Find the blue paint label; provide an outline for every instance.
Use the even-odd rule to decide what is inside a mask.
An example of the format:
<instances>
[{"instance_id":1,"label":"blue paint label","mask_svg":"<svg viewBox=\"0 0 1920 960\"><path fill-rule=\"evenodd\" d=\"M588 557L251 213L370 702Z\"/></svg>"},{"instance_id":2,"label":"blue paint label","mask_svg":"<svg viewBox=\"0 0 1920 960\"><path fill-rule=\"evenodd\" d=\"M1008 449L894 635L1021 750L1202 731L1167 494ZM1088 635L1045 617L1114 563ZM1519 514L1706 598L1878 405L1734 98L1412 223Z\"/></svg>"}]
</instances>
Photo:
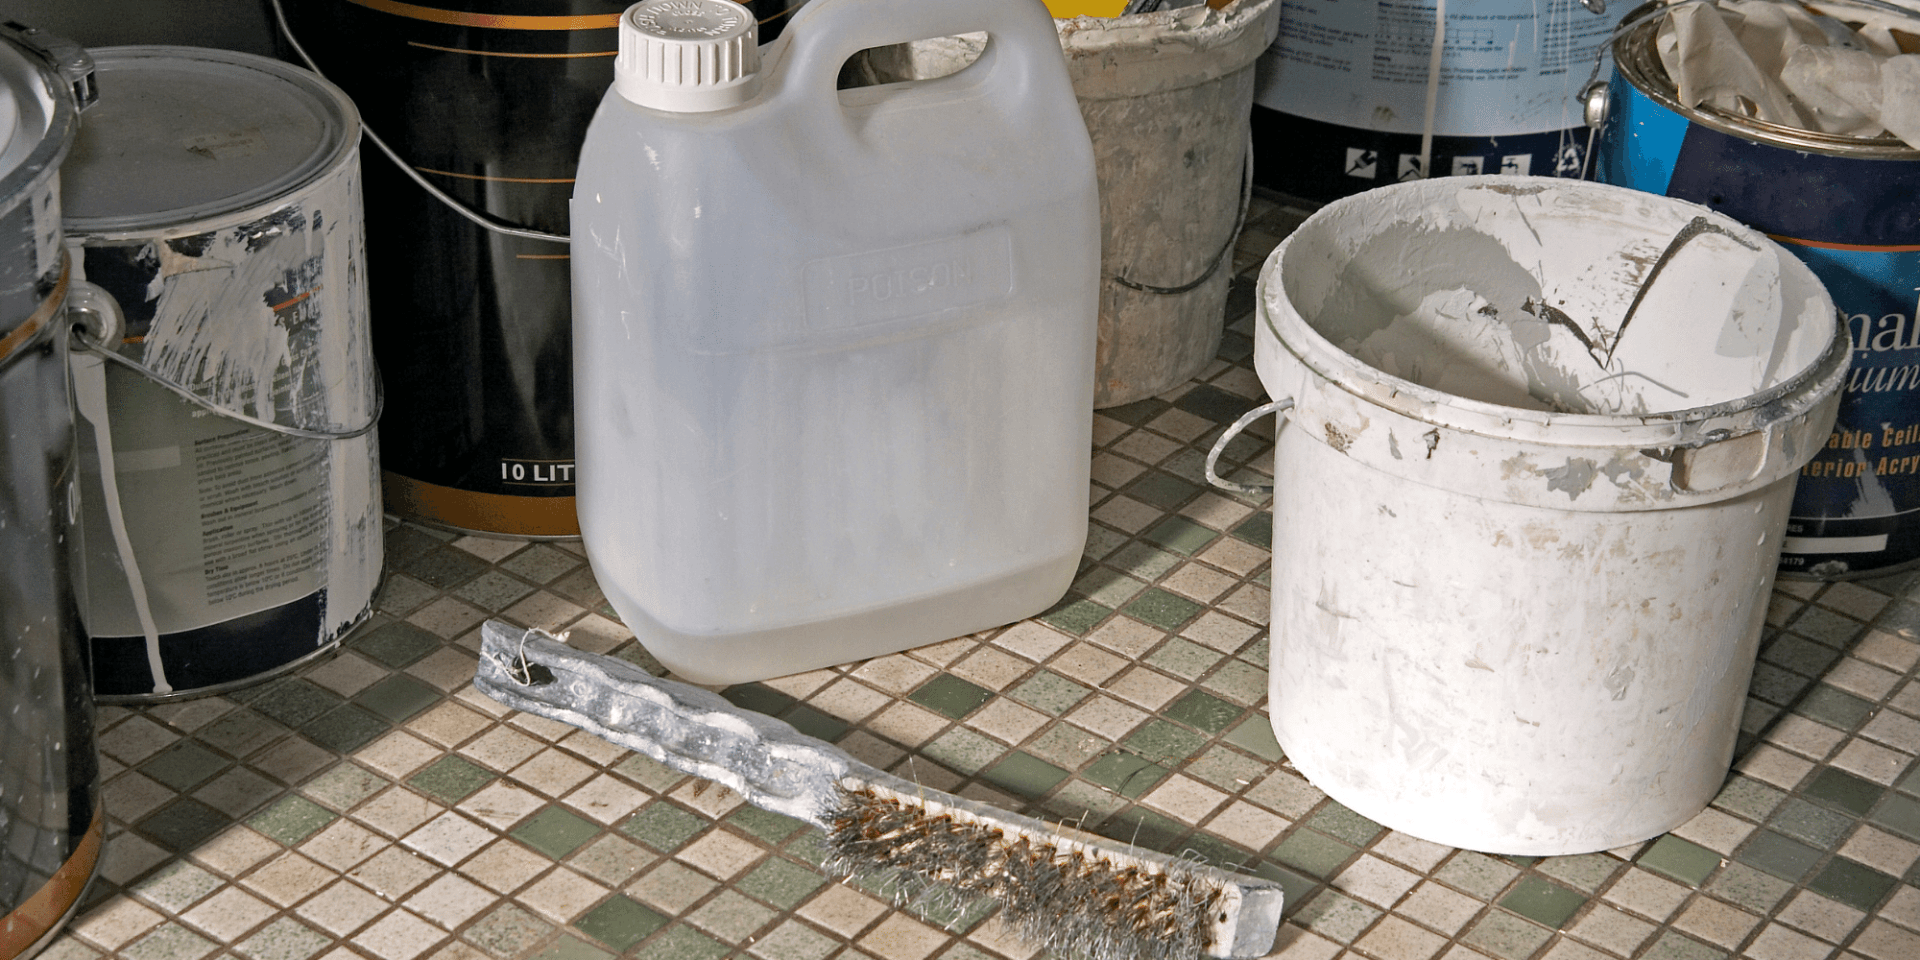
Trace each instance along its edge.
<instances>
[{"instance_id":1,"label":"blue paint label","mask_svg":"<svg viewBox=\"0 0 1920 960\"><path fill-rule=\"evenodd\" d=\"M1814 153L1730 135L1693 122L1623 81L1615 83L1614 106L1597 151L1596 168L1599 180L1704 204L1763 231L1805 261L1828 289L1847 325L1853 364L1828 445L1802 469L1783 548L1781 571L1827 578L1864 575L1920 560L1920 160L1863 158Z\"/></svg>"}]
</instances>

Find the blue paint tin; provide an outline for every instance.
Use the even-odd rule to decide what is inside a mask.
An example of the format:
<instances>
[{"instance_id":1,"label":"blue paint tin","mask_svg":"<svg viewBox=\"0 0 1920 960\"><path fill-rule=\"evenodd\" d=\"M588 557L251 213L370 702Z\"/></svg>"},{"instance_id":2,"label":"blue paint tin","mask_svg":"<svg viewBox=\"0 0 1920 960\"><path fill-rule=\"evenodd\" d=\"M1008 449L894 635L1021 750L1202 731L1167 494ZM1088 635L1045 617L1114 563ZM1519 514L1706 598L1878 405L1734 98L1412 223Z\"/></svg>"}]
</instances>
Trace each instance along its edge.
<instances>
[{"instance_id":1,"label":"blue paint tin","mask_svg":"<svg viewBox=\"0 0 1920 960\"><path fill-rule=\"evenodd\" d=\"M1852 332L1853 364L1833 434L1822 451L1802 468L1781 558L1780 574L1833 580L1882 574L1920 562L1920 151L1895 138L1860 139L1803 131L1701 108L1683 108L1652 44L1661 19L1654 16L1614 41L1615 73L1595 162L1598 180L1703 204L1759 229L1803 259L1827 287Z\"/></svg>"}]
</instances>

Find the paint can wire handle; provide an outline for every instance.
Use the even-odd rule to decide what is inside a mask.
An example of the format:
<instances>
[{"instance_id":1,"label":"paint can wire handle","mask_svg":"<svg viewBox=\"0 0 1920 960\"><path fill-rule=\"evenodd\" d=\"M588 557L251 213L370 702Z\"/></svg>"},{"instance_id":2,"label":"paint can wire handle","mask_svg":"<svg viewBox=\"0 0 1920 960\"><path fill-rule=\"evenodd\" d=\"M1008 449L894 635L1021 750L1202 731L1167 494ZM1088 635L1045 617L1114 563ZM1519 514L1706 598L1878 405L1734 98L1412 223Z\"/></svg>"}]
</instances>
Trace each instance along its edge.
<instances>
[{"instance_id":1,"label":"paint can wire handle","mask_svg":"<svg viewBox=\"0 0 1920 960\"><path fill-rule=\"evenodd\" d=\"M73 341L77 349L132 371L216 416L251 427L302 439L328 441L349 440L364 436L377 427L385 402L383 382L376 367L372 371L373 398L370 415L364 423L341 430L316 430L291 426L237 412L214 403L139 361L122 354L108 346L120 338L116 330L111 336L102 336L89 324L76 324L73 329ZM112 298L102 290L99 295L112 304Z\"/></svg>"},{"instance_id":2,"label":"paint can wire handle","mask_svg":"<svg viewBox=\"0 0 1920 960\"><path fill-rule=\"evenodd\" d=\"M1208 482L1214 486L1238 493L1265 496L1273 493L1274 484L1246 484L1220 477L1216 471L1216 465L1226 446L1256 420L1271 413L1283 414L1294 406L1293 398L1282 398L1262 405L1245 413L1223 432L1210 450L1205 463L1205 476Z\"/></svg>"}]
</instances>

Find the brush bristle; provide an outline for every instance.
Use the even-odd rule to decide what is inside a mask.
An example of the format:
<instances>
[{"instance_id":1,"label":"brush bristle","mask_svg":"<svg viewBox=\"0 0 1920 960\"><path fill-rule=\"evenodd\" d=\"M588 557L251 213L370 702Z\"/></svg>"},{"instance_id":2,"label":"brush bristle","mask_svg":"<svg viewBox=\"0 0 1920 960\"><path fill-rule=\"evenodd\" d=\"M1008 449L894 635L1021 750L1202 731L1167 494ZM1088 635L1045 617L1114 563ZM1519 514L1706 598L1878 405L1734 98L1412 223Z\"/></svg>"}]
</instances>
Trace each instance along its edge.
<instances>
[{"instance_id":1,"label":"brush bristle","mask_svg":"<svg viewBox=\"0 0 1920 960\"><path fill-rule=\"evenodd\" d=\"M956 895L989 897L1003 906L1003 921L1024 940L1060 954L1106 960L1168 960L1198 958L1209 945L1208 918L1223 890L1217 883L1176 870L1115 861L1053 838L999 829L994 824L863 789L845 789L841 808L832 816L826 870L843 875L864 876L895 870L933 886L896 886L896 900L939 908L942 888Z\"/></svg>"}]
</instances>

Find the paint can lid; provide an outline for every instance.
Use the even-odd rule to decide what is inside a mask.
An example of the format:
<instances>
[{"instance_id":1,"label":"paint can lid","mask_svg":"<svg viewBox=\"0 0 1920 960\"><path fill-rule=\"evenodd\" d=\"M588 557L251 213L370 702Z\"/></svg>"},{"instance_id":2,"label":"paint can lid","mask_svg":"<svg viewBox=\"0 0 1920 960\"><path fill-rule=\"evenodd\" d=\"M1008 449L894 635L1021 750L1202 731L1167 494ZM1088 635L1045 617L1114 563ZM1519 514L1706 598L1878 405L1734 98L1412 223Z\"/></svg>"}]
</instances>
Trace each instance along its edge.
<instances>
[{"instance_id":1,"label":"paint can lid","mask_svg":"<svg viewBox=\"0 0 1920 960\"><path fill-rule=\"evenodd\" d=\"M48 134L53 105L45 69L5 39L0 39L0 181L24 167ZM0 210L6 209L18 187L13 184L5 184L0 196Z\"/></svg>"},{"instance_id":2,"label":"paint can lid","mask_svg":"<svg viewBox=\"0 0 1920 960\"><path fill-rule=\"evenodd\" d=\"M316 75L280 61L239 52L179 46L128 46L94 48L99 101L87 114L62 172L65 222L69 234L108 235L198 224L280 202L356 152L359 132L358 113L344 93Z\"/></svg>"},{"instance_id":3,"label":"paint can lid","mask_svg":"<svg viewBox=\"0 0 1920 960\"><path fill-rule=\"evenodd\" d=\"M759 52L756 20L747 8L730 0L646 0L631 7L621 16L614 88L626 99L638 105L668 112L706 112L737 106L753 96L758 86Z\"/></svg>"}]
</instances>

